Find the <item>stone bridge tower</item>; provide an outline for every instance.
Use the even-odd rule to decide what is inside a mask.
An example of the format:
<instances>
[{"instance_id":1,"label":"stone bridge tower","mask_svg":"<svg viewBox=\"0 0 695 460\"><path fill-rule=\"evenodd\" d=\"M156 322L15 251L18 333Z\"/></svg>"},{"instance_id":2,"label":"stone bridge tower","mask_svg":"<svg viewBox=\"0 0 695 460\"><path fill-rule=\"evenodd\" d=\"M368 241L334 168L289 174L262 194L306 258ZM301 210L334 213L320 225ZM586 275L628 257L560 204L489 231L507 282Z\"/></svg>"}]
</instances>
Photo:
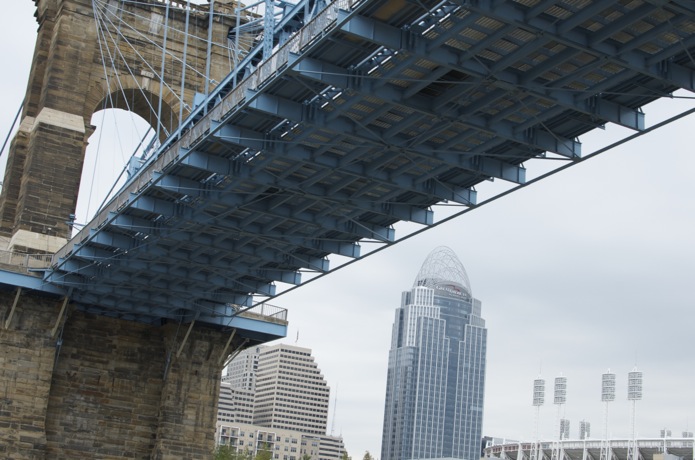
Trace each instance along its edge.
<instances>
[{"instance_id":1,"label":"stone bridge tower","mask_svg":"<svg viewBox=\"0 0 695 460\"><path fill-rule=\"evenodd\" d=\"M147 324L85 313L69 303L69 297L57 290L37 291L18 283L12 292L0 282L0 457L21 459L128 458L174 459L179 458L209 458L214 445L217 397L222 366L229 351L243 345L249 338L204 324ZM181 106L182 61L186 42L187 68L183 101L190 108L195 94L206 91L206 66L211 80L220 81L230 72L230 49L213 45L211 59L207 61L208 5L189 13L188 41L184 37L186 16L185 1L171 2L165 19L166 0L35 0L38 35L19 130L12 142L0 203L0 248L31 253L53 253L67 241L69 215L74 213L87 141L95 129L90 123L93 112L109 107L131 110L155 125L159 111L162 121L160 138L177 128ZM237 24L231 0L216 0L211 42L225 44L231 26ZM162 89L159 76L165 30L167 51Z\"/></svg>"},{"instance_id":2,"label":"stone bridge tower","mask_svg":"<svg viewBox=\"0 0 695 460\"><path fill-rule=\"evenodd\" d=\"M208 5L196 6L189 16L188 41L184 36L186 17L185 0L170 3L168 18L165 18L166 4L161 0L141 0L137 2L123 2L119 0L35 0L38 35L19 130L11 145L0 203L0 245L0 249L36 253L53 253L65 243L69 232L68 219L75 211L83 161L87 142L94 129L90 122L93 113L104 108L119 108L133 111L156 127L157 113L161 113L161 137L174 130L179 123L181 78L185 42L188 67L185 76L184 117L188 114L195 94L204 92L206 87L207 45L209 18ZM216 0L211 42L226 45L229 29L235 24L233 0ZM210 88L230 72L230 49L212 45L209 76ZM162 50L167 29L166 54L163 75L164 86L160 88Z\"/></svg>"}]
</instances>

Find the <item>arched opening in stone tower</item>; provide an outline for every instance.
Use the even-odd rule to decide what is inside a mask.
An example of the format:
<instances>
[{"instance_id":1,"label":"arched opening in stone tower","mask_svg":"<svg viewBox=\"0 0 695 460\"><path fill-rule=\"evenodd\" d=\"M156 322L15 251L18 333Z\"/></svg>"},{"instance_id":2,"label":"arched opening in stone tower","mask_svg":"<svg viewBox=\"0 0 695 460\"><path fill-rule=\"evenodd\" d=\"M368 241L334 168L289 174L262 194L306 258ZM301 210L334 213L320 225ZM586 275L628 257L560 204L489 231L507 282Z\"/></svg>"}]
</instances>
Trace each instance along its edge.
<instances>
[{"instance_id":1,"label":"arched opening in stone tower","mask_svg":"<svg viewBox=\"0 0 695 460\"><path fill-rule=\"evenodd\" d=\"M167 101L165 97L160 106L158 96L149 91L121 89L106 96L96 106L91 118L91 125L96 129L89 138L84 161L75 216L75 226L73 233L89 222L99 209L110 200L143 163L144 159L151 156L163 140L178 127L178 114ZM162 122L158 129L157 122L158 118Z\"/></svg>"},{"instance_id":2,"label":"arched opening in stone tower","mask_svg":"<svg viewBox=\"0 0 695 460\"><path fill-rule=\"evenodd\" d=\"M94 112L90 123L97 128L89 139L85 155L75 216L76 227L73 232L80 229L82 225L88 223L95 214L122 186L128 178L128 172L143 154L147 148L151 147L156 134L150 124L138 114L120 109L109 108Z\"/></svg>"}]
</instances>

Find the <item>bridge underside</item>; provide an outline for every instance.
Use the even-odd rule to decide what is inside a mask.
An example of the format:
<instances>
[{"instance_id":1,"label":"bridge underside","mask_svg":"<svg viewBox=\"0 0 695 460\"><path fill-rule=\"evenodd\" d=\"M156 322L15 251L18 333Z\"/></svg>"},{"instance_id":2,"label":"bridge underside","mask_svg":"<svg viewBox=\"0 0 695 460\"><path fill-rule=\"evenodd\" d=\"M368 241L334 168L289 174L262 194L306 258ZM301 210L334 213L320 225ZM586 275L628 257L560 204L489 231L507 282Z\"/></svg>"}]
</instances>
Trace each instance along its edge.
<instances>
[{"instance_id":1,"label":"bridge underside","mask_svg":"<svg viewBox=\"0 0 695 460\"><path fill-rule=\"evenodd\" d=\"M611 122L638 132L645 128L644 105L680 89L695 90L695 5L688 1L563 1L559 0L473 1L340 0L332 4L242 81L229 78L216 89L193 125L185 124L108 206L54 258L44 280L68 288L72 299L98 314L147 322L171 319L226 325L239 309L276 296L278 286L293 286L331 270L328 257L341 261L359 258L365 242L381 247L398 241L393 225L404 220L426 228L437 223L432 207L441 201L472 209L479 200L476 185L492 179L523 185L532 159L556 159L552 167L581 159L580 135Z\"/></svg>"}]
</instances>

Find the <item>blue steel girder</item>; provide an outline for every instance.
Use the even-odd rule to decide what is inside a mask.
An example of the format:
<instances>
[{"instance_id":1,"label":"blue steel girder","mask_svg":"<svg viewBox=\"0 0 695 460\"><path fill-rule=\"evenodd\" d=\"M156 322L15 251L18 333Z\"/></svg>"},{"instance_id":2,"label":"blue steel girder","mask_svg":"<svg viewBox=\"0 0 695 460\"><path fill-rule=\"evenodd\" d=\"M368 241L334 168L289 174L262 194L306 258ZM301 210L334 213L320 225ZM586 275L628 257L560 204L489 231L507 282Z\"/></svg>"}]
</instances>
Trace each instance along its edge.
<instances>
[{"instance_id":1,"label":"blue steel girder","mask_svg":"<svg viewBox=\"0 0 695 460\"><path fill-rule=\"evenodd\" d=\"M201 229L212 227L217 227L231 231L242 231L244 227L240 222L234 222L230 217L225 215L223 220L222 216L210 215L205 213L203 208L198 209L186 208L176 214L172 213L168 214L158 214L166 218L170 217L181 218L193 222L198 218L198 224ZM353 233L357 235L361 238L370 238L388 241L391 241L394 237L392 229L376 225L366 224L360 224L358 228L354 230L352 222L345 222L339 223L336 218L330 228L335 231L343 233ZM183 240L203 247L208 244L215 244L219 245L223 242L205 236L205 239L199 241L195 239L185 239ZM140 207L136 201L131 205L135 209L150 209L155 202L164 200L149 198L147 200L148 205ZM317 223L310 220L303 216L303 219L297 219L305 225L309 224L318 228ZM313 264L303 268L315 269L324 265L314 262ZM283 212L284 216L276 215L272 215L272 217L281 218L287 216L287 212ZM329 228L328 222L321 222L327 226L322 228L326 229ZM178 235L168 235L167 238L174 238ZM161 204L158 207L163 208Z\"/></svg>"},{"instance_id":2,"label":"blue steel girder","mask_svg":"<svg viewBox=\"0 0 695 460\"><path fill-rule=\"evenodd\" d=\"M560 0L500 1L493 0L400 2L396 8L391 0L356 0L334 17L338 3L316 16L324 22L299 32L267 63L263 63L235 88L228 77L196 116L196 126L186 122L175 138L164 143L172 149L160 151L97 218L59 253L46 280L74 288L81 300L100 304L91 308L136 318L201 318L220 325L233 314L228 302L252 303L252 296L273 296L276 282L300 284L302 272L327 273L329 254L361 257L359 241L369 240L388 245L396 242L393 224L406 219L429 226L434 221L431 207L442 200L458 202L465 210L476 204L476 185L492 177L524 184L527 161L553 152L570 159L579 157L578 136L609 121L638 131L645 128L641 106L680 87L693 91L695 38L692 4L670 0L655 2L565 2Z\"/></svg>"},{"instance_id":3,"label":"blue steel girder","mask_svg":"<svg viewBox=\"0 0 695 460\"><path fill-rule=\"evenodd\" d=\"M246 194L234 194L227 192L215 192L218 197L208 195L205 199L213 203L223 204L231 209L239 208L244 210L267 215L282 220L292 220L306 225L319 226L327 231L332 230L347 233L355 232L360 237L391 241L393 237L392 230L386 227L367 222L360 222L358 230L353 229L349 222L354 222L340 215L332 216L324 216L319 213L312 215L309 211L295 212L287 207L270 209L268 203L258 202L257 197ZM208 171L223 175L232 174L238 179L243 177L238 172L241 165L236 164L232 161L198 152L189 152L186 158L180 163L183 165L202 168ZM153 199L149 198L144 209L154 209L155 206L159 206L159 214L172 216L181 211L175 211L173 204L169 210L165 210L165 204L148 203ZM254 184L257 176L263 176L260 172L251 174L248 169L244 180ZM191 208L185 210L186 218L190 220L196 219L191 213L196 212ZM271 183L261 182L265 187L273 187ZM328 210L334 210L333 207L321 205ZM296 196L304 195L299 189ZM198 213L203 212L205 208L199 208ZM205 219L201 222L205 225Z\"/></svg>"},{"instance_id":4,"label":"blue steel girder","mask_svg":"<svg viewBox=\"0 0 695 460\"><path fill-rule=\"evenodd\" d=\"M378 91L373 90L372 80L364 76L349 76L349 70L304 58L292 69L304 77L349 90L359 92L362 96L372 94L386 104L397 105L420 114L410 123L422 123L427 116L440 124L435 131L428 130L428 136L432 137L441 131L451 129L464 132L466 127L497 138L511 141L543 151L550 151L569 158L580 157L580 145L571 139L564 139L559 135L538 129L525 130L520 134L511 123L501 120L493 124L483 117L473 115L466 110L452 111L433 109L431 99L418 95L406 96L406 92L391 85L381 86ZM449 142L443 147L447 149L454 148L457 143ZM391 132L386 138L395 140L395 133ZM398 124L393 128L401 128Z\"/></svg>"},{"instance_id":5,"label":"blue steel girder","mask_svg":"<svg viewBox=\"0 0 695 460\"><path fill-rule=\"evenodd\" d=\"M257 260L258 264L241 263L242 269L251 269L255 270L272 269L275 267L263 265L273 262L277 264L283 262L287 265L287 268L294 267L323 272L328 270L328 263L324 258L307 255L278 248L255 247L239 244L236 240L233 226L226 227L218 221L214 221L214 226L220 226L224 233L220 236L210 235L203 231L213 225L211 221L196 219L202 217L192 209L186 208L176 217L198 223L195 224L197 231L186 231L179 228L174 228L169 231L165 231L161 227L159 232L153 234L150 242L141 246L142 250L146 251L158 244L169 242L199 248L207 248L212 258L211 262L219 262L226 257L235 257L247 260ZM130 239L130 246L137 244L135 239L122 234L120 240L125 243ZM276 281L291 282L292 278L284 278ZM149 203L163 200L152 198L148 198ZM115 220L112 226L119 226L119 221ZM137 209L137 200L133 205L133 209ZM166 220L167 214L161 214ZM232 268L224 266L225 270ZM237 231L243 227L236 227Z\"/></svg>"},{"instance_id":6,"label":"blue steel girder","mask_svg":"<svg viewBox=\"0 0 695 460\"><path fill-rule=\"evenodd\" d=\"M256 280L228 276L222 277L192 269L188 266L173 260L161 261L147 261L135 258L121 258L95 262L71 258L61 267L65 274L76 275L87 278L100 277L106 280L103 286L115 286L126 285L147 292L154 292L182 299L190 298L203 299L218 303L247 304L250 291L267 296L275 296L275 286Z\"/></svg>"},{"instance_id":7,"label":"blue steel girder","mask_svg":"<svg viewBox=\"0 0 695 460\"><path fill-rule=\"evenodd\" d=\"M251 241L259 241L284 247L291 245L298 248L325 253L333 253L352 258L358 258L360 254L360 245L355 243L325 240L317 240L315 235L300 236L300 233L276 233L268 232L262 226L254 224L245 225L242 230L239 222L216 219L211 223L206 223L204 228L220 230L226 234L233 231L237 239L247 238ZM152 225L152 221L129 215L115 215L109 225L120 230L134 233L145 231L156 236L164 236L167 231L173 230L170 226ZM210 266L216 258L205 256L198 260L199 255L189 254L187 260L193 263ZM277 278L273 277L268 278L274 280L292 284L300 284L298 272L295 277L282 276ZM153 245L148 245L147 251L152 252ZM155 254L155 257L163 257L166 253ZM220 253L216 250L214 254L219 258ZM243 256L248 257L248 253Z\"/></svg>"},{"instance_id":8,"label":"blue steel girder","mask_svg":"<svg viewBox=\"0 0 695 460\"><path fill-rule=\"evenodd\" d=\"M107 307L115 313L120 312L131 312L148 317L163 318L188 321L196 318L203 312L210 314L216 314L226 317L228 322L235 308L230 305L238 305L242 307L250 305L225 303L219 304L196 300L186 300L173 296L146 295L142 289L134 289L122 287L104 286L98 290L88 291L77 291L74 298L75 301L88 305ZM161 307L157 305L166 305L166 307Z\"/></svg>"},{"instance_id":9,"label":"blue steel girder","mask_svg":"<svg viewBox=\"0 0 695 460\"><path fill-rule=\"evenodd\" d=\"M421 176L394 175L387 171L380 171L375 167L375 162L371 161L368 168L357 161L368 156L373 156L375 151L384 151L383 146L359 147L354 149L347 155L338 159L324 154L326 150L309 148L296 143L294 138L289 141L277 141L273 139L265 139L263 134L246 130L243 136L236 134L240 129L230 125L225 125L230 128L219 137L226 143L261 149L266 157L292 158L298 165L309 165L322 168L326 171L341 172L357 180L368 175L372 182L386 187L428 196L439 200L446 199L463 204L474 204L474 191L451 184L437 184L441 187L435 187L428 185L421 187L417 186L416 178ZM463 154L458 166L474 173L477 178L479 174L492 175L499 169L503 169L503 165L495 165L489 171L465 162L467 158ZM329 196L332 196L340 190L334 182L330 182ZM260 173L260 168L254 168L252 175ZM434 160L436 156L428 156L427 160Z\"/></svg>"},{"instance_id":10,"label":"blue steel girder","mask_svg":"<svg viewBox=\"0 0 695 460\"><path fill-rule=\"evenodd\" d=\"M273 115L283 119L288 119L315 127L327 126L324 113L316 110L310 106L305 110L303 105L291 101L267 94L260 94L248 107L269 115ZM524 176L521 167L493 158L479 159L483 156L474 154L478 152L461 152L455 156L461 162L455 166L472 171L480 171L480 165L495 163L496 166L484 171L493 177L497 177L519 183L523 182ZM330 122L332 129L338 129L344 134L358 142L362 142L378 146L382 136L368 135L358 126L347 119L335 119ZM523 136L518 136L507 131L508 135L513 136L522 143L529 145L535 140L542 142L550 140L554 148L563 152L575 151L579 148L573 141L565 140L559 140L554 137L538 131L527 133ZM402 150L429 158L433 158L444 152L439 152L440 148L414 147L409 146ZM494 133L488 128L484 128L487 134L491 135ZM500 171L505 171L504 176L494 176ZM400 143L406 143L405 139L399 139ZM513 169L517 174L509 174ZM449 150L450 145L443 148ZM396 148L400 147L396 141Z\"/></svg>"},{"instance_id":11,"label":"blue steel girder","mask_svg":"<svg viewBox=\"0 0 695 460\"><path fill-rule=\"evenodd\" d=\"M300 283L300 274L292 271L267 268L262 265L270 261L277 261L288 254L268 251L260 252L255 251L250 247L239 249L234 244L224 241L216 241L178 229L171 229L169 233L161 227L157 230L152 229L146 243L141 240L136 240L132 235L122 234L108 238L113 241L118 241L129 249L121 247L106 249L90 246L82 246L75 250L72 259L79 259L94 263L111 264L129 267L129 263L134 258L125 258L131 249L138 248L140 257L149 256L160 259L166 255L171 263L178 263L186 266L193 265L215 267L216 270L227 270L222 285L236 279L232 277L233 273L244 275L254 274L261 279L296 284ZM158 244L171 241L205 248L215 247L210 257L177 255L177 252L170 253L160 248ZM141 228L147 224L147 220L120 214L111 222L110 227L124 232L137 227L137 233L141 233ZM245 262L221 267L215 264L220 258L233 255L241 256ZM324 262L306 261L295 255L291 260L296 264L317 268L326 268ZM63 262L60 271L69 271L67 262ZM249 265L248 260L261 260L255 265ZM50 276L57 276L54 271ZM105 230L106 234L114 234Z\"/></svg>"},{"instance_id":12,"label":"blue steel girder","mask_svg":"<svg viewBox=\"0 0 695 460\"><path fill-rule=\"evenodd\" d=\"M695 37L691 36L677 42L654 56L633 50L647 41L656 39L661 33L673 32L676 21L692 21L692 17L681 15L646 32L626 44L610 43L606 39L628 25L636 22L654 10L654 6L647 4L627 15L620 20L612 22L612 26L605 35L600 31L584 32L572 27L563 27L562 21L546 19L539 17L527 18L523 6L497 0L476 0L469 2L465 1L461 3L471 10L504 22L513 24L537 34L549 35L556 41L570 48L596 56L602 60L664 82L667 86L684 88L695 92L692 75L682 79L682 73L692 74L692 72L666 60L674 54L690 47L695 41ZM673 75L678 75L678 79L672 79ZM523 84L531 82L522 80ZM664 7L668 5L664 1Z\"/></svg>"},{"instance_id":13,"label":"blue steel girder","mask_svg":"<svg viewBox=\"0 0 695 460\"><path fill-rule=\"evenodd\" d=\"M357 212L371 212L384 215L393 220L403 220L428 225L432 223L432 214L430 210L421 208L403 203L395 203L379 204L366 200L355 200L350 195L343 193L337 193L327 198L325 188L317 185L309 186L305 185L300 181L289 178L281 178L265 171L261 171L253 174L248 173L244 176L241 172L235 177L238 179L251 180L258 184L281 188L285 191L284 200L290 201L294 198L307 201L303 207L311 207L319 204L327 206L330 210L340 206L349 206L358 210ZM212 204L224 204L234 206L239 206L234 200L228 201L228 197L233 196L227 190L213 191L200 188L200 183L169 174L156 183L155 187L172 192L179 192L183 184L186 196L204 197L206 201ZM293 214L297 214L302 210L296 202ZM246 208L259 212L263 212L250 206ZM190 185L198 185L198 190L193 189ZM275 203L273 208L279 205Z\"/></svg>"},{"instance_id":14,"label":"blue steel girder","mask_svg":"<svg viewBox=\"0 0 695 460\"><path fill-rule=\"evenodd\" d=\"M139 253L141 257L128 257L127 253L121 252L114 256L112 251L87 246L82 248L72 257L63 261L59 270L52 272L49 279L59 277L63 274L73 274L88 278L102 275L107 276L110 282L117 280L121 282L129 281L133 285L149 283L153 279L160 280L164 274L168 279L174 280L174 287L178 283L198 285L212 291L228 291L233 294L250 291L249 286L253 286L257 289L268 291L273 290L257 280L248 280L249 272L243 274L247 276L248 285L242 288L232 285L240 279L230 276L234 273L227 273L223 277L208 268L184 258L177 259L173 257L167 260L158 259L154 260L142 258L143 252ZM127 272L131 275L126 280L121 272Z\"/></svg>"},{"instance_id":15,"label":"blue steel girder","mask_svg":"<svg viewBox=\"0 0 695 460\"><path fill-rule=\"evenodd\" d=\"M103 280L99 285L97 291L107 294L123 286L128 286L128 295L141 301L148 302L160 299L167 299L166 303L176 308L192 308L195 303L203 300L219 304L230 303L244 305L250 305L250 297L248 292L254 292L247 286L247 293L241 293L232 289L225 289L220 286L183 277L174 270L168 270L155 263L147 265L147 270L144 263L131 259L119 265L117 262L103 266L85 262L81 263L73 259L65 264L65 269L70 271L64 274L68 279L62 281L67 285L81 285L97 276ZM275 293L267 293L268 297Z\"/></svg>"},{"instance_id":16,"label":"blue steel girder","mask_svg":"<svg viewBox=\"0 0 695 460\"><path fill-rule=\"evenodd\" d=\"M403 38L403 31L370 18L355 16L344 26L344 30L352 35L368 40L373 40L381 46L397 47L401 51L409 53L411 60L428 60L441 69L457 71L472 77L474 83L484 84L500 90L493 96L497 98L508 97L510 91L526 94L562 107L637 130L644 129L644 114L632 108L625 107L599 96L591 98L580 95L574 95L566 90L540 85L524 84L520 75L495 62L496 69L491 69L478 60L464 58L471 53L458 52L454 49L434 48L427 38L414 35ZM444 93L432 102L432 110L443 110L443 106L459 99L458 91L467 91L467 86L461 85L453 88L451 93ZM346 70L338 70L334 65L331 74L348 75ZM409 88L402 92L405 97L417 94ZM519 60L519 56L510 54L512 63ZM548 66L552 67L558 64L549 59ZM466 113L451 113L452 117L461 116ZM309 68L310 72L318 73L322 70ZM477 107L466 107L467 111ZM343 82L335 81L336 86ZM571 50L571 54L575 54L576 50ZM534 50L539 45L535 43ZM481 100L480 105L485 105Z\"/></svg>"},{"instance_id":17,"label":"blue steel girder","mask_svg":"<svg viewBox=\"0 0 695 460\"><path fill-rule=\"evenodd\" d=\"M214 231L222 230L225 232L218 236L205 233L209 226L202 226L199 232L192 231L172 231L160 234L158 238L159 245L174 248L184 246L203 253L210 258L210 263L224 270L237 271L241 274L245 273L264 279L292 284L297 284L302 280L298 270L306 270L324 272L329 269L327 260L321 257L288 249L280 242L260 239L260 244L256 242L257 238L239 238L241 225L226 231L224 226L216 224Z\"/></svg>"},{"instance_id":18,"label":"blue steel girder","mask_svg":"<svg viewBox=\"0 0 695 460\"><path fill-rule=\"evenodd\" d=\"M238 305L220 304L206 304L196 305L196 309L154 307L148 306L139 300L134 300L119 292L115 292L111 295L83 291L76 293L73 300L82 304L87 311L95 314L148 323L164 318L172 319L178 322L186 323L195 320L200 323L212 324L223 327L244 330L244 336L267 341L284 335L282 323L265 322L261 319L255 318L249 318L238 314L240 309ZM249 325L248 322L255 322L261 324Z\"/></svg>"},{"instance_id":19,"label":"blue steel girder","mask_svg":"<svg viewBox=\"0 0 695 460\"><path fill-rule=\"evenodd\" d=\"M216 134L223 142L258 150L271 157L292 158L298 165L305 164L320 168L329 173L341 172L356 178L362 178L368 175L373 182L384 186L427 196L430 200L434 198L437 202L446 199L463 204L475 204L473 191L469 189L434 181L427 183L421 180L425 170L416 175L394 175L387 171L380 170L374 162L370 163L368 168L356 163L343 162L325 155L318 155L312 149L299 145L290 145L277 139L271 139L261 133L229 124L220 129ZM480 174L502 177L498 171L505 171L503 178L517 182L523 181L519 168L493 159L483 165L474 161L470 156L450 154L446 155L435 152L422 153L414 150L406 151L404 155L416 154L428 161L450 162L465 170L472 172L477 178ZM302 183L291 184L291 187L310 194L312 184ZM328 200L350 200L350 196L339 197L339 190L331 189ZM263 171L254 170L248 174L258 177ZM392 161L386 154L382 154L384 161ZM326 190L316 190L315 193L325 194ZM398 217L408 220L407 213ZM413 214L418 208L408 211ZM510 175L508 171L516 172Z\"/></svg>"},{"instance_id":20,"label":"blue steel girder","mask_svg":"<svg viewBox=\"0 0 695 460\"><path fill-rule=\"evenodd\" d=\"M129 257L122 252L114 256L103 249L88 247L83 248L72 258L65 261L61 268L62 272L77 274L87 277L92 277L101 274L108 277L109 281L129 282L136 285L148 283L150 279L166 277L175 286L192 284L209 291L224 292L235 295L240 293L257 292L270 296L275 294L275 286L267 281L266 273L259 269L255 274L250 266L234 266L227 270L211 264L211 260L203 261L200 256L193 257L176 254L172 255L153 244L144 251L137 252L139 257ZM251 275L256 275L258 279L252 279ZM126 272L129 277L123 277Z\"/></svg>"},{"instance_id":21,"label":"blue steel girder","mask_svg":"<svg viewBox=\"0 0 695 460\"><path fill-rule=\"evenodd\" d=\"M325 188L317 185L308 185L302 181L293 179L289 177L284 178L278 174L273 174L264 169L256 171L244 164L236 168L235 180L249 181L270 187L279 187L289 192L288 198L294 195L307 199L312 199L316 202L328 202L329 206L348 205L362 211L383 214L394 220L407 220L428 225L431 221L431 212L421 207L412 206L405 203L390 203L389 208L366 200L356 200L347 194L336 193L327 198ZM211 202L224 202L224 197L229 195L227 191L211 192L200 188L200 184L189 180L183 187L187 195L206 194L205 198ZM181 189L183 179L170 175L157 182L156 186L175 192ZM243 135L252 142L248 132ZM230 126L225 126L222 131L223 132ZM296 166L302 166L298 162ZM193 162L186 162L190 165ZM197 186L198 191L194 191Z\"/></svg>"},{"instance_id":22,"label":"blue steel girder","mask_svg":"<svg viewBox=\"0 0 695 460\"><path fill-rule=\"evenodd\" d=\"M186 310L195 311L198 305L206 302L195 297L195 293L191 293L184 297L177 295L173 295L165 290L155 287L144 289L140 286L133 287L123 283L112 283L101 278L99 284L90 283L87 278L72 274L64 274L60 284L73 288L74 300L80 301L80 297L86 291L91 294L97 294L102 299L94 304L103 305L111 298L127 299L136 304L143 306L140 312L146 314L149 308L159 309L159 307L149 307L154 306L165 306L161 313L177 310ZM249 298L238 298L237 300L249 302ZM162 314L163 317L171 317L166 314ZM231 303L231 300L226 302Z\"/></svg>"}]
</instances>

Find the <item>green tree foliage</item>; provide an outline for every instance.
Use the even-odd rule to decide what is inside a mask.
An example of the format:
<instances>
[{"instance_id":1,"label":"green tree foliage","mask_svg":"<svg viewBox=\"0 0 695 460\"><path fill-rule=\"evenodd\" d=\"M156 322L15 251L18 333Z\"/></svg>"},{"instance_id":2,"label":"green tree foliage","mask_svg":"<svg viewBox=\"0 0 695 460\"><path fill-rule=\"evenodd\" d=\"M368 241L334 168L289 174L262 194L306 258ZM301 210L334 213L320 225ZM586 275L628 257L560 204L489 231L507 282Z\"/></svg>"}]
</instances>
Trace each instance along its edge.
<instances>
[{"instance_id":1,"label":"green tree foliage","mask_svg":"<svg viewBox=\"0 0 695 460\"><path fill-rule=\"evenodd\" d=\"M372 456L369 452L370 451L366 451L363 457L363 460L374 460Z\"/></svg>"},{"instance_id":2,"label":"green tree foliage","mask_svg":"<svg viewBox=\"0 0 695 460\"><path fill-rule=\"evenodd\" d=\"M269 445L265 442L258 451L254 459L255 460L271 460L272 458L272 452Z\"/></svg>"},{"instance_id":3,"label":"green tree foliage","mask_svg":"<svg viewBox=\"0 0 695 460\"><path fill-rule=\"evenodd\" d=\"M304 453L301 458L301 460L311 460L312 456L306 453Z\"/></svg>"},{"instance_id":4,"label":"green tree foliage","mask_svg":"<svg viewBox=\"0 0 695 460\"><path fill-rule=\"evenodd\" d=\"M213 460L235 460L236 452L232 447L225 445L219 445L215 450L213 456Z\"/></svg>"},{"instance_id":5,"label":"green tree foliage","mask_svg":"<svg viewBox=\"0 0 695 460\"><path fill-rule=\"evenodd\" d=\"M266 460L270 460L271 456L259 458L258 455L253 459L252 453L247 450L239 450L232 446L220 445L215 450L213 454L213 460ZM259 455L261 452L259 450Z\"/></svg>"},{"instance_id":6,"label":"green tree foliage","mask_svg":"<svg viewBox=\"0 0 695 460\"><path fill-rule=\"evenodd\" d=\"M344 450L342 455L341 460L352 460L351 458L348 454L346 450Z\"/></svg>"}]
</instances>

